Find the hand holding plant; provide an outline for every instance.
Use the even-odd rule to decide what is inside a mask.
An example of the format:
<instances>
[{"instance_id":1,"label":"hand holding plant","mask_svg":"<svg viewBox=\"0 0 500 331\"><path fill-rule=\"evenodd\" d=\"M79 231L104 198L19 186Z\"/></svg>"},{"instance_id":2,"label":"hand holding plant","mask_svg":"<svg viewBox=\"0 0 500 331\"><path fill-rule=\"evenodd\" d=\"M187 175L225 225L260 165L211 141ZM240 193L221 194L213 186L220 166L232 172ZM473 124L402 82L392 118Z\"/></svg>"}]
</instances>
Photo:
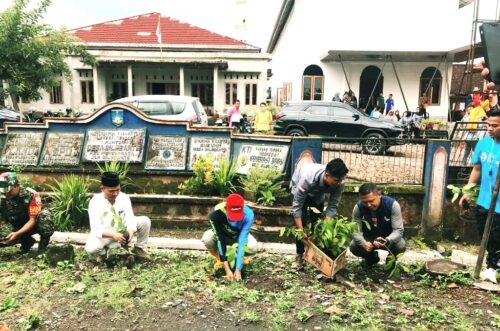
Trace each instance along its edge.
<instances>
[{"instance_id":1,"label":"hand holding plant","mask_svg":"<svg viewBox=\"0 0 500 331\"><path fill-rule=\"evenodd\" d=\"M456 186L452 185L449 185L446 187L452 191L453 195L451 202L455 203L458 198L462 195L459 201L459 205L462 206L466 209L468 209L468 205L471 201L474 205L478 197L479 191L479 187L476 183L471 183L461 187Z\"/></svg>"}]
</instances>

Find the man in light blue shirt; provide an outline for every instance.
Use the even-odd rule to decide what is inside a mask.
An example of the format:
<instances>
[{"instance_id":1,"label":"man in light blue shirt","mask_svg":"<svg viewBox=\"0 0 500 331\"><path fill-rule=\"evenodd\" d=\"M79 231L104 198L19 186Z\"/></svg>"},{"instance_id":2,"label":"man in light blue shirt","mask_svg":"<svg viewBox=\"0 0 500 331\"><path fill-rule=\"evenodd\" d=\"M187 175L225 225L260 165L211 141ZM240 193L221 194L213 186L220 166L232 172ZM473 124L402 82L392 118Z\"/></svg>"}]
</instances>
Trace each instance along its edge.
<instances>
[{"instance_id":1,"label":"man in light blue shirt","mask_svg":"<svg viewBox=\"0 0 500 331\"><path fill-rule=\"evenodd\" d=\"M493 110L488 114L487 125L487 133L489 134L478 142L471 160L473 167L469 180L469 184L474 183L480 183L480 189L477 201L478 211L477 216L478 228L482 237L486 220L492 197L492 194L498 172L500 160L500 110ZM488 255L486 260L488 268L500 269L500 197L496 202L492 227L489 238L487 249ZM464 195L459 202L462 207L465 200L470 201L469 195Z\"/></svg>"}]
</instances>

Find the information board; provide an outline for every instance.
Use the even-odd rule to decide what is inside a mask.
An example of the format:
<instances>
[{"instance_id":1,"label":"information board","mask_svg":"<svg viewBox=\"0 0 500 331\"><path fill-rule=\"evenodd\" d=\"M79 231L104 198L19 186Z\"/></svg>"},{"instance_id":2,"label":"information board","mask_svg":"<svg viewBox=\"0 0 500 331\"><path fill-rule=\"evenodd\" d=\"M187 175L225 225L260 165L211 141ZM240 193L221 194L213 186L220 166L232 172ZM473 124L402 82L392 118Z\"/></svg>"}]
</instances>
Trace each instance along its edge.
<instances>
[{"instance_id":1,"label":"information board","mask_svg":"<svg viewBox=\"0 0 500 331\"><path fill-rule=\"evenodd\" d=\"M187 169L192 170L193 166L197 159L201 157L210 155L214 161L214 166L217 167L218 165L218 161L222 158L230 159L230 138L210 137L190 137L189 160L189 165Z\"/></svg>"},{"instance_id":2,"label":"information board","mask_svg":"<svg viewBox=\"0 0 500 331\"><path fill-rule=\"evenodd\" d=\"M21 131L23 132L12 132L8 133L7 137L0 160L0 163L4 165L37 165L43 143L45 132Z\"/></svg>"},{"instance_id":3,"label":"information board","mask_svg":"<svg viewBox=\"0 0 500 331\"><path fill-rule=\"evenodd\" d=\"M146 130L142 129L114 130L91 130L93 129L87 131L87 137L84 149L84 161L90 161L94 162L103 161L112 161L114 160L123 162L138 163L142 162L143 156L143 151L145 142Z\"/></svg>"},{"instance_id":4,"label":"information board","mask_svg":"<svg viewBox=\"0 0 500 331\"><path fill-rule=\"evenodd\" d=\"M243 174L248 174L250 168L255 165L258 165L265 168L276 167L277 171L283 172L285 167L288 155L289 145L287 145L242 144L238 154L238 161L240 166L236 173Z\"/></svg>"},{"instance_id":5,"label":"information board","mask_svg":"<svg viewBox=\"0 0 500 331\"><path fill-rule=\"evenodd\" d=\"M145 168L145 169L168 170L185 170L186 166L187 138L179 136L155 135L151 135L149 138Z\"/></svg>"},{"instance_id":6,"label":"information board","mask_svg":"<svg viewBox=\"0 0 500 331\"><path fill-rule=\"evenodd\" d=\"M79 165L84 136L84 133L70 133L48 132L40 163L42 165L50 166L55 165Z\"/></svg>"}]
</instances>

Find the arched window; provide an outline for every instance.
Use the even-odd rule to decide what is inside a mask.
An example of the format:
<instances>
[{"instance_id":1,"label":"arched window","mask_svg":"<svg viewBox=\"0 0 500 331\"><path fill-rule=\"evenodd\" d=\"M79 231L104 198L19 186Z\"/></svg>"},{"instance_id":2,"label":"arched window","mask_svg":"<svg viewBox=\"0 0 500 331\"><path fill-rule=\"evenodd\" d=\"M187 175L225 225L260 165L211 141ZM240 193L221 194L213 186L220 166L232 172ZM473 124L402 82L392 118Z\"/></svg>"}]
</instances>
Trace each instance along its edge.
<instances>
[{"instance_id":1,"label":"arched window","mask_svg":"<svg viewBox=\"0 0 500 331\"><path fill-rule=\"evenodd\" d=\"M427 103L430 105L440 105L440 94L441 90L442 78L440 71L434 67L427 67L422 73L420 79L419 97L423 97L427 99Z\"/></svg>"},{"instance_id":2,"label":"arched window","mask_svg":"<svg viewBox=\"0 0 500 331\"><path fill-rule=\"evenodd\" d=\"M381 73L381 69L376 66L371 65L364 68L361 74L360 80L360 84L358 104L359 108L367 109L367 111L371 111L376 104L376 100L379 95L383 92L384 76L379 73ZM371 99L369 100L372 90L373 92ZM377 81L380 74L380 77Z\"/></svg>"},{"instance_id":3,"label":"arched window","mask_svg":"<svg viewBox=\"0 0 500 331\"><path fill-rule=\"evenodd\" d=\"M322 69L316 65L309 65L304 71L303 75L302 88L302 100L322 100L323 96L324 78Z\"/></svg>"}]
</instances>

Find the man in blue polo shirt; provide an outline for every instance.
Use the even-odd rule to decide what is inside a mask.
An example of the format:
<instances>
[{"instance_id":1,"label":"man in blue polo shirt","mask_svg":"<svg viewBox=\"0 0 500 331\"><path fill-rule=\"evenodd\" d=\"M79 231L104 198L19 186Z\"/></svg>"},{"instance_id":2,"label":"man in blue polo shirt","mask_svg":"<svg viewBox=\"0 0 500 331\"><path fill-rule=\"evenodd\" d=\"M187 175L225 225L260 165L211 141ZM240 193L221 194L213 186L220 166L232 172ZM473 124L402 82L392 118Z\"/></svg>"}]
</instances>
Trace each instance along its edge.
<instances>
[{"instance_id":1,"label":"man in blue polo shirt","mask_svg":"<svg viewBox=\"0 0 500 331\"><path fill-rule=\"evenodd\" d=\"M473 167L468 183L480 183L480 189L478 198L476 202L478 207L477 216L477 225L481 236L483 234L486 220L492 197L493 187L494 187L500 161L500 110L493 110L488 113L488 117L486 121L488 135L481 139L477 144L471 160ZM500 269L500 196L496 201L494 217L488 242L486 263L488 268ZM464 200L470 202L470 197L464 194L459 203L462 207Z\"/></svg>"},{"instance_id":2,"label":"man in blue polo shirt","mask_svg":"<svg viewBox=\"0 0 500 331\"><path fill-rule=\"evenodd\" d=\"M207 231L203 234L202 241L211 254L215 257L217 261L214 267L217 268L223 266L228 280L241 280L241 273L244 263L245 245L251 251L257 251L257 242L254 237L250 234L251 227L254 221L254 212L245 204L242 196L238 194L230 194L225 201L215 206L213 211L209 214L209 222L212 229ZM227 246L236 242L238 243L234 272L232 271L226 256Z\"/></svg>"},{"instance_id":3,"label":"man in blue polo shirt","mask_svg":"<svg viewBox=\"0 0 500 331\"><path fill-rule=\"evenodd\" d=\"M404 232L401 209L399 203L391 197L382 195L376 185L372 183L364 183L359 189L359 195L360 199L354 207L352 217L358 226L358 230L354 234L353 240L350 245L350 251L355 255L365 259L367 266L373 265L379 262L379 257L376 249L388 249L396 256L400 253L404 252L406 248L406 244L403 238Z\"/></svg>"}]
</instances>

